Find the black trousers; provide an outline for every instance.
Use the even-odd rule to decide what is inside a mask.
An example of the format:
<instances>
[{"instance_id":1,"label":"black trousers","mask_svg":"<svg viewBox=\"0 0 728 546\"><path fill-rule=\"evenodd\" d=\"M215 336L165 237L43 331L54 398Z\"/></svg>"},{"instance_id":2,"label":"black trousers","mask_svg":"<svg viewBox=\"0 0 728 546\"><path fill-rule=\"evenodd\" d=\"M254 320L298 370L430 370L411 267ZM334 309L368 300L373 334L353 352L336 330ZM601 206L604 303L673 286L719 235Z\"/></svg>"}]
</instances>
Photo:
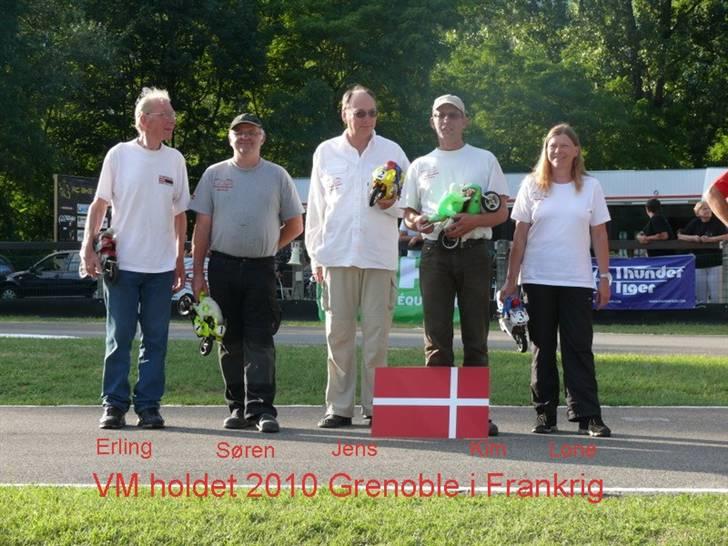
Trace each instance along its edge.
<instances>
[{"instance_id":1,"label":"black trousers","mask_svg":"<svg viewBox=\"0 0 728 546\"><path fill-rule=\"evenodd\" d=\"M453 335L453 315L456 296L460 315L461 336L464 348L463 366L488 366L488 353L487 342L489 322L491 274L491 257L486 240L468 240L464 246L453 249L446 249L438 243L423 245L420 265L420 286L422 297L425 337L426 366L454 366Z\"/></svg>"},{"instance_id":2,"label":"black trousers","mask_svg":"<svg viewBox=\"0 0 728 546\"><path fill-rule=\"evenodd\" d=\"M559 333L568 419L572 421L601 415L592 347L592 313L593 291L588 288L524 284L529 316L528 328L533 350L531 373L531 398L537 413L546 415L555 421L559 398L559 379L556 354L557 346L557 329Z\"/></svg>"},{"instance_id":3,"label":"black trousers","mask_svg":"<svg viewBox=\"0 0 728 546\"><path fill-rule=\"evenodd\" d=\"M274 258L235 258L214 252L208 264L208 276L211 295L220 306L226 322L226 331L219 352L219 362L225 386L225 399L231 411L236 408L244 408L245 418L252 419L264 413L277 415L274 403L276 386L275 379L275 349L273 337L280 324L280 309L276 296L276 287Z\"/></svg>"}]
</instances>

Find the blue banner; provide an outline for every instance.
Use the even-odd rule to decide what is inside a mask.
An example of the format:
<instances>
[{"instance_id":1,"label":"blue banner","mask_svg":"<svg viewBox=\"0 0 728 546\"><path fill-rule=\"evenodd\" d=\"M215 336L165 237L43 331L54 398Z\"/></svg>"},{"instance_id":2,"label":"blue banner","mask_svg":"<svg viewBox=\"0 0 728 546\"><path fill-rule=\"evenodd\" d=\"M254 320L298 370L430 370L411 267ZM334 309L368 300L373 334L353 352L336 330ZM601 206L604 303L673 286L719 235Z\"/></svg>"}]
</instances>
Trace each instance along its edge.
<instances>
[{"instance_id":1,"label":"blue banner","mask_svg":"<svg viewBox=\"0 0 728 546\"><path fill-rule=\"evenodd\" d=\"M695 256L685 255L644 258L619 258L611 257L609 270L612 276L610 304L604 309L615 310L651 310L674 309L691 309L695 307ZM597 280L598 274L596 260L592 259L593 275Z\"/></svg>"}]
</instances>

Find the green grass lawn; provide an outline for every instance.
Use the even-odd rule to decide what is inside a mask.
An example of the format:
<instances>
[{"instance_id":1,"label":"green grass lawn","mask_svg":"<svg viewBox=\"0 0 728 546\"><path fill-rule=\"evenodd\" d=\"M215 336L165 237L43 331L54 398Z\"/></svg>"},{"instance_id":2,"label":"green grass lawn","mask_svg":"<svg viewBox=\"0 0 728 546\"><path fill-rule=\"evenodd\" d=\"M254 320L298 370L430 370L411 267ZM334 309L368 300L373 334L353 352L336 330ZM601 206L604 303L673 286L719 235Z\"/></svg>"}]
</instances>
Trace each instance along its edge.
<instances>
[{"instance_id":1,"label":"green grass lawn","mask_svg":"<svg viewBox=\"0 0 728 546\"><path fill-rule=\"evenodd\" d=\"M5 338L0 341L0 404L95 404L99 402L104 342L100 339L56 340ZM728 377L726 358L685 355L610 354L597 354L597 373L601 400L604 405L727 405ZM170 342L167 363L167 386L164 402L168 404L223 404L223 386L216 355L200 357L195 340L175 340ZM321 346L279 346L277 361L277 404L322 404L326 378L326 348ZM529 405L530 356L512 351L491 351L492 403L498 405ZM423 365L422 350L415 348L392 348L389 353L391 366Z\"/></svg>"},{"instance_id":2,"label":"green grass lawn","mask_svg":"<svg viewBox=\"0 0 728 546\"><path fill-rule=\"evenodd\" d=\"M295 545L335 544L339 545L502 544L671 544L724 545L727 532L728 496L713 495L647 496L604 499L601 503L592 505L583 499L523 499L502 497L412 499L384 498L377 499L357 498L340 499L324 493L311 497L192 499L149 498L147 491L134 498L100 498L94 489L75 489L59 487L0 488L0 542L4 545L82 545L86 544L143 545L236 545L240 544Z\"/></svg>"}]
</instances>

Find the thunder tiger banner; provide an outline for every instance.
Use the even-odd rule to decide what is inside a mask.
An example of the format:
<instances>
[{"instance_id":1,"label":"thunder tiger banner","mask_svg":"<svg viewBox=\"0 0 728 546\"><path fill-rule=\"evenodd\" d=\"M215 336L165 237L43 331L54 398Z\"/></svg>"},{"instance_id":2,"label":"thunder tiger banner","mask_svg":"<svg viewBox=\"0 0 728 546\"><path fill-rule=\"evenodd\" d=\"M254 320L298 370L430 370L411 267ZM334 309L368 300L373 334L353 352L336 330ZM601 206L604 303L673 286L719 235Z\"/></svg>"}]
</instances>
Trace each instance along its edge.
<instances>
[{"instance_id":1,"label":"thunder tiger banner","mask_svg":"<svg viewBox=\"0 0 728 546\"><path fill-rule=\"evenodd\" d=\"M610 303L605 309L614 310L644 310L691 309L695 307L695 255L678 255L646 258L620 258L610 257L610 271L612 278ZM596 262L593 258L592 264L594 279L598 277Z\"/></svg>"}]
</instances>

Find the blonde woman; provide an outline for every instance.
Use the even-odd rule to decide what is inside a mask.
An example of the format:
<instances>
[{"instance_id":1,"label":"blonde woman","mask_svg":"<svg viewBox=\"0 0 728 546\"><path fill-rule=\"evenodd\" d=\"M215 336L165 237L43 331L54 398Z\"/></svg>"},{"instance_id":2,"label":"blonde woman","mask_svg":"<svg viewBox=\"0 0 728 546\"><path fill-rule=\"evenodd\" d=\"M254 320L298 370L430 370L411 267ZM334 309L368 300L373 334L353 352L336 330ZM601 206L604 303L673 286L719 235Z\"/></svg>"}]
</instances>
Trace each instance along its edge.
<instances>
[{"instance_id":1,"label":"blonde woman","mask_svg":"<svg viewBox=\"0 0 728 546\"><path fill-rule=\"evenodd\" d=\"M602 422L592 349L592 307L595 289L598 308L608 304L610 293L609 254L606 224L610 218L600 183L585 172L579 139L570 125L560 124L551 129L544 140L540 158L532 173L523 180L511 214L516 225L506 281L501 290L501 298L515 294L518 283L524 287L530 317L529 330L532 346L531 394L537 417L533 433L550 433L557 430L557 409L559 402L559 378L556 355L558 331L560 339L568 421L579 422L578 433L600 437L611 436L611 430ZM594 246L599 274L597 288L592 270L589 242Z\"/></svg>"}]
</instances>

